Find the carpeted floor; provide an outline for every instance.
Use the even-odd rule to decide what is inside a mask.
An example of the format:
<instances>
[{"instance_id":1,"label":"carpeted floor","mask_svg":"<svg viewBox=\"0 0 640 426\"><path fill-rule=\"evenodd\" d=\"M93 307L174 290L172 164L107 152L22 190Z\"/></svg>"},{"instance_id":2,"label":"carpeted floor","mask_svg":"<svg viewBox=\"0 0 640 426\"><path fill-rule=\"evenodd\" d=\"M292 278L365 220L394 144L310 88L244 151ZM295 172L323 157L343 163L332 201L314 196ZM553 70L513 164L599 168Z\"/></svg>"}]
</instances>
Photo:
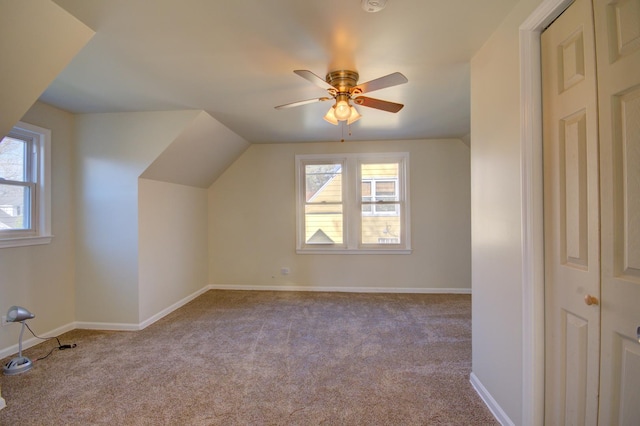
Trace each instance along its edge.
<instances>
[{"instance_id":1,"label":"carpeted floor","mask_svg":"<svg viewBox=\"0 0 640 426\"><path fill-rule=\"evenodd\" d=\"M47 359L36 362L32 370L19 376L1 376L0 382L7 407L0 411L0 425L237 425L498 425L469 382L471 362L471 300L469 295L366 294L293 292L210 291L140 332L108 332L76 330L60 336L62 343L77 343L76 349L56 350ZM56 341L43 343L24 352L33 360L48 353Z\"/></svg>"}]
</instances>

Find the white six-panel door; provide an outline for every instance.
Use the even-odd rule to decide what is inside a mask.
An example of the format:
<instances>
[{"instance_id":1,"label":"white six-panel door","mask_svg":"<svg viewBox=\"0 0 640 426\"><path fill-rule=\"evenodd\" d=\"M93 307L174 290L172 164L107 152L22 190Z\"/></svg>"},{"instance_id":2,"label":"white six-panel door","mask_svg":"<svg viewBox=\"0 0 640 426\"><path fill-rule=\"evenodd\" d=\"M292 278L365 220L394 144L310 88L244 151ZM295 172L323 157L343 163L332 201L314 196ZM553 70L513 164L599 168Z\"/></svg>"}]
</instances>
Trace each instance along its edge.
<instances>
[{"instance_id":1,"label":"white six-panel door","mask_svg":"<svg viewBox=\"0 0 640 426\"><path fill-rule=\"evenodd\" d=\"M542 34L545 261L545 423L556 425L640 425L640 0L592 0L577 0Z\"/></svg>"},{"instance_id":2,"label":"white six-panel door","mask_svg":"<svg viewBox=\"0 0 640 426\"><path fill-rule=\"evenodd\" d=\"M591 0L576 0L542 35L543 134L545 258L545 425L596 425L598 416L600 313L598 301L600 297L600 240L598 153L598 113L597 109L595 47Z\"/></svg>"},{"instance_id":3,"label":"white six-panel door","mask_svg":"<svg viewBox=\"0 0 640 426\"><path fill-rule=\"evenodd\" d=\"M594 0L597 58L600 142L602 275L601 290L601 358L600 425L640 425L640 282L640 0Z\"/></svg>"}]
</instances>

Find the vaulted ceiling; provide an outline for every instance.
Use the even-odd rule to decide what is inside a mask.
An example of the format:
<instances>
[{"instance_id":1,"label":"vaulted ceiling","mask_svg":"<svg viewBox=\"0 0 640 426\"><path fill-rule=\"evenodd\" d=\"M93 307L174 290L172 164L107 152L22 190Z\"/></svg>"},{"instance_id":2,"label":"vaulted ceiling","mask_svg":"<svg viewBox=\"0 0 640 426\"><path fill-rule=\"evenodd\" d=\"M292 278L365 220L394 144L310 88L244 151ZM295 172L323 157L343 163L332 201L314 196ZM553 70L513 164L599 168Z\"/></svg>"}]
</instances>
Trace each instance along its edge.
<instances>
[{"instance_id":1,"label":"vaulted ceiling","mask_svg":"<svg viewBox=\"0 0 640 426\"><path fill-rule=\"evenodd\" d=\"M153 0L53 0L97 33L41 95L42 101L76 113L202 109L249 143L324 141L341 139L366 140L461 137L469 133L469 60L515 4L516 0L388 0L385 8L376 14L363 11L360 0L325 0L321 2L294 0ZM332 102L321 102L284 110L273 109L276 105L323 96L326 92L293 73L297 69L307 69L322 77L329 71L347 69L359 71L361 83L398 71L408 77L409 83L373 92L370 96L404 104L405 108L396 114L359 106L362 119L348 127L331 125L322 119Z\"/></svg>"}]
</instances>

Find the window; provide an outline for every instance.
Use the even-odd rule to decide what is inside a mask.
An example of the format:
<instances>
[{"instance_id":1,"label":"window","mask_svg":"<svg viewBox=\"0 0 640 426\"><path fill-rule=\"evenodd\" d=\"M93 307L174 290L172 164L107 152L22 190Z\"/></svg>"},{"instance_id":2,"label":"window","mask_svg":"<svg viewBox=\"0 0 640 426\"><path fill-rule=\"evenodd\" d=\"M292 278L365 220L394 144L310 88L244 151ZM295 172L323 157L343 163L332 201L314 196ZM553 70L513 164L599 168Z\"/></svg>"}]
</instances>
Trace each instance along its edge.
<instances>
[{"instance_id":1,"label":"window","mask_svg":"<svg viewBox=\"0 0 640 426\"><path fill-rule=\"evenodd\" d=\"M297 217L297 253L410 253L408 186L408 153L386 153L380 154L305 155L296 156L298 206Z\"/></svg>"},{"instance_id":2,"label":"window","mask_svg":"<svg viewBox=\"0 0 640 426\"><path fill-rule=\"evenodd\" d=\"M0 141L0 248L49 243L51 238L50 231L50 172L49 168L50 138L50 131L36 126L20 122L12 130L9 134Z\"/></svg>"}]
</instances>

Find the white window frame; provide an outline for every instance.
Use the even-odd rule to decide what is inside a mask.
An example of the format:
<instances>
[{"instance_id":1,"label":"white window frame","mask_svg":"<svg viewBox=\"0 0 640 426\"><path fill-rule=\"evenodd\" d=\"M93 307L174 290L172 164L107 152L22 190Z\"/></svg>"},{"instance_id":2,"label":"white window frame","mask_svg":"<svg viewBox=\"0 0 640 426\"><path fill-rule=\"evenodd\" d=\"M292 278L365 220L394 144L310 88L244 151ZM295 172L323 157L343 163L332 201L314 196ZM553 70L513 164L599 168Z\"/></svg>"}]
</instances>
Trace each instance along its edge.
<instances>
[{"instance_id":1,"label":"white window frame","mask_svg":"<svg viewBox=\"0 0 640 426\"><path fill-rule=\"evenodd\" d=\"M392 152L391 153L341 154L307 154L295 156L296 168L296 199L297 203L296 253L301 254L411 254L409 174L409 152ZM399 166L397 185L400 208L401 232L399 244L361 244L362 202L361 181L361 164L378 162L397 162ZM305 207L306 201L305 166L312 164L331 164L329 163L342 164L343 224L343 244L307 244L305 240Z\"/></svg>"},{"instance_id":2,"label":"white window frame","mask_svg":"<svg viewBox=\"0 0 640 426\"><path fill-rule=\"evenodd\" d=\"M30 145L29 154L32 155L30 175L32 180L34 193L31 197L29 229L19 230L0 230L0 248L18 247L51 243L52 238L51 229L51 172L50 168L51 160L51 130L22 122L18 122L7 136L31 141Z\"/></svg>"}]
</instances>

